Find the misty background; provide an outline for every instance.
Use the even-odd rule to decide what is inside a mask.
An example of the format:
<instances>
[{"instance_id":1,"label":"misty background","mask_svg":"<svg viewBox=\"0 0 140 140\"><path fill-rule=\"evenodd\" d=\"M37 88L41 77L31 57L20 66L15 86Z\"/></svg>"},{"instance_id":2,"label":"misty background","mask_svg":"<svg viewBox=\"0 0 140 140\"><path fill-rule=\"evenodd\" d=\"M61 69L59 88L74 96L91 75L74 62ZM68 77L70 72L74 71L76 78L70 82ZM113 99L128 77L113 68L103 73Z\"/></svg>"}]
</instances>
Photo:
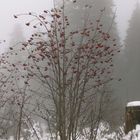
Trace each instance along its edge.
<instances>
[{"instance_id":1,"label":"misty background","mask_svg":"<svg viewBox=\"0 0 140 140\"><path fill-rule=\"evenodd\" d=\"M45 9L51 9L53 5L53 4L52 0L40 0L42 1L36 0L37 1L31 0L30 1L26 0L22 1L14 0L10 1L6 0L4 1L0 1L0 11L1 22L0 31L1 40L4 39L9 40L10 38L10 34L12 31L15 23L16 24L18 22L22 24L23 26L23 17L21 18L21 22L20 20L16 21L13 17L14 14L26 13L30 11L33 12L40 13ZM135 6L136 0L114 0L115 5L114 8L116 11L116 20L121 39L123 40L126 34L126 30L128 27L128 21L130 18Z\"/></svg>"},{"instance_id":2,"label":"misty background","mask_svg":"<svg viewBox=\"0 0 140 140\"><path fill-rule=\"evenodd\" d=\"M0 18L1 16L0 36L1 40L6 40L6 43L2 44L1 47L1 52L4 52L5 50L11 43L10 43L12 38L14 38L13 35L13 31L16 25L19 23L22 29L22 33L25 38L27 38L30 36L31 32L31 31L27 26L26 28L25 23L29 20L28 17L21 16L18 20L15 20L12 15L26 13L31 12L40 13L45 9L46 9L50 10L53 6L53 1L51 0L40 0L42 1L36 0L37 1L31 0L30 1L26 0L22 1L14 0L10 1L6 0L0 2ZM120 41L123 49L126 45L124 42L127 32L127 30L129 26L129 21L136 6L136 3L138 3L138 0L113 0L114 4L113 8L114 10L114 14L116 11L116 16L115 21L117 25L118 34L120 38ZM129 91L124 89L125 90L124 92L126 93L123 93L125 100L129 100L127 99L129 95L125 92ZM125 51L120 52L123 54L124 52ZM126 57L124 60L125 61Z\"/></svg>"},{"instance_id":3,"label":"misty background","mask_svg":"<svg viewBox=\"0 0 140 140\"><path fill-rule=\"evenodd\" d=\"M107 30L108 28L108 21L111 21L112 17L108 16L113 10L114 14L116 11L115 19L115 23L112 27L111 35L117 36L117 40L119 44L121 52L116 57L115 64L116 62L115 71L116 81L112 85L113 92L115 96L116 103L113 109L118 113L123 114L124 112L124 108L127 102L133 100L140 100L140 73L139 75L140 67L140 63L139 59L140 53L140 33L139 29L140 23L140 1L136 0L114 0L110 0L109 9L106 14L103 21ZM53 0L23 0L25 1L14 0L10 1L6 0L0 2L0 15L1 19L0 34L0 40L6 40L6 42L0 44L0 53L7 51L9 47L19 42L25 41L35 31L24 25L31 19L29 17L21 16L17 19L14 19L14 15L22 14L31 12L40 14L44 10L50 10L53 6ZM74 26L78 23L78 18L80 18L81 14L72 12L75 7L70 7L74 5L68 5L68 9L66 9L67 13L71 16L71 20ZM20 52L16 58L12 58L14 62L20 60L24 60L24 56L22 59ZM79 9L81 10L84 3L80 3L80 0L79 1ZM111 121L107 118L111 115L107 112L105 117L106 120ZM99 2L95 0L99 6L99 11L102 1ZM93 9L93 13L97 14L97 9ZM115 108L119 109L120 112L116 111ZM118 120L121 116L119 117L115 114ZM89 16L92 18L92 15ZM91 1L89 0L89 2L93 2ZM114 9L111 11L110 9ZM35 86L37 85L35 82ZM113 8L112 6L113 1Z\"/></svg>"},{"instance_id":4,"label":"misty background","mask_svg":"<svg viewBox=\"0 0 140 140\"><path fill-rule=\"evenodd\" d=\"M36 0L37 1L31 0L26 0L22 1L14 0L10 1L6 0L0 2L0 15L1 19L0 34L0 39L2 40L6 40L6 43L2 44L1 47L1 53L5 51L7 47L17 42L17 41L21 41L24 40L29 37L32 31L28 28L25 24L30 18L22 16L18 18L18 20L13 19L13 15L31 12L40 13L44 10L46 9L50 10L53 6L53 1L51 0L40 0L42 1ZM124 104L128 101L130 97L130 93L128 93L130 85L128 83L129 79L126 83L124 64L125 64L129 65L128 60L129 60L128 56L125 55L125 52L126 42L123 41L126 40L127 32L127 31L129 27L129 21L131 20L132 14L136 6L139 2L138 0L114 0L113 11L116 12L116 16L115 20L117 27L118 32L118 36L119 36L122 48L121 55L119 56L118 65L117 69L119 74L118 74L122 79L122 80L119 85L117 83L116 88L116 94L117 96L118 94L120 99L122 103L122 105L124 100ZM127 71L127 78L129 74ZM135 91L138 92L139 88ZM136 69L136 66L132 67ZM137 95L136 97L133 99L137 99ZM133 73L131 76L133 77ZM122 98L120 98L120 97L124 97ZM119 63L122 62L124 63Z\"/></svg>"}]
</instances>

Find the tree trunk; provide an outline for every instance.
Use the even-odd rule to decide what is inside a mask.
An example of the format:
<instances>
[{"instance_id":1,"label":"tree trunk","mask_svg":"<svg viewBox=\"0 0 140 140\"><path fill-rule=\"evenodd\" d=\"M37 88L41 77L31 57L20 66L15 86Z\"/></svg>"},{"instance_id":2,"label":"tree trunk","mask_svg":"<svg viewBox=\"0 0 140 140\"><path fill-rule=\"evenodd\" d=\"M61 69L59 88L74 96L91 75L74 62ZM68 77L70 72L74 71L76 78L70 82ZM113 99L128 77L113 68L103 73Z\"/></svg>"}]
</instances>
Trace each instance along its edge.
<instances>
[{"instance_id":1,"label":"tree trunk","mask_svg":"<svg viewBox=\"0 0 140 140\"><path fill-rule=\"evenodd\" d=\"M130 131L134 129L135 129L137 124L140 124L140 106L128 106L130 107L126 107L125 118L125 132L126 134Z\"/></svg>"}]
</instances>

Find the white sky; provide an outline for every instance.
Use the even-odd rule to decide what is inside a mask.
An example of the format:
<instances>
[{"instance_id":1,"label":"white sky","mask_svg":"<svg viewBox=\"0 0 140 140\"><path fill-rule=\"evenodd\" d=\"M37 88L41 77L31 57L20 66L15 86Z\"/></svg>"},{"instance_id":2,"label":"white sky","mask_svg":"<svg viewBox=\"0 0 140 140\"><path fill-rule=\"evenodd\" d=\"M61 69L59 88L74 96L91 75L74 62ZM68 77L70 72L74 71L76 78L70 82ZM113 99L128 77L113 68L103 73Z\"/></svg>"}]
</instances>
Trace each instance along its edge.
<instances>
[{"instance_id":1,"label":"white sky","mask_svg":"<svg viewBox=\"0 0 140 140\"><path fill-rule=\"evenodd\" d=\"M124 40L126 33L126 31L128 27L128 22L131 17L133 11L138 0L114 0L115 4L116 4L117 12L117 16L116 20L118 25L118 27L120 34L122 40Z\"/></svg>"},{"instance_id":2,"label":"white sky","mask_svg":"<svg viewBox=\"0 0 140 140\"><path fill-rule=\"evenodd\" d=\"M26 18L24 17L17 20L14 19L13 16L15 14L30 12L30 11L33 12L42 13L40 12L46 9L50 9L52 6L52 1L54 0L0 0L0 22L0 40L4 39L8 40L10 39L10 35L13 31L13 26L17 23L23 23L22 19ZM117 8L117 18L118 26L120 33L121 36L125 36L125 31L127 28L127 23L131 15L133 9L137 0L114 0L115 3ZM122 39L124 39L123 37Z\"/></svg>"},{"instance_id":3,"label":"white sky","mask_svg":"<svg viewBox=\"0 0 140 140\"><path fill-rule=\"evenodd\" d=\"M53 4L53 0L0 0L0 40L4 40L2 39L8 40L10 39L10 35L13 31L13 28L16 23L22 23L22 25L25 21L23 23L23 19L26 19L25 17L21 17L18 19L14 19L13 16L15 14L26 13L31 12L42 13L42 11L46 9L50 9L51 8ZM25 20L27 21L29 20Z\"/></svg>"}]
</instances>

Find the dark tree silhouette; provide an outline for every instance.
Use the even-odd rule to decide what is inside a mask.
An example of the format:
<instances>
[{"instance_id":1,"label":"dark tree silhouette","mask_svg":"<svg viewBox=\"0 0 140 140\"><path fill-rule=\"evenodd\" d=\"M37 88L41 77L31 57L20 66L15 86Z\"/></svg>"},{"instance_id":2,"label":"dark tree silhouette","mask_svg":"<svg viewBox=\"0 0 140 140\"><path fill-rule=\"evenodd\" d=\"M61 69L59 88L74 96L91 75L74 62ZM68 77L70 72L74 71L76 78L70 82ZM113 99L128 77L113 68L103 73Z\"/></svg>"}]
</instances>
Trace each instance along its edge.
<instances>
[{"instance_id":1,"label":"dark tree silhouette","mask_svg":"<svg viewBox=\"0 0 140 140\"><path fill-rule=\"evenodd\" d=\"M136 7L133 13L130 21L129 22L129 27L127 31L127 34L125 42L126 46L124 51L125 61L124 81L124 85L127 98L128 101L133 100L139 100L140 96L139 92L140 90L140 84L139 86L140 81L140 77L139 73L140 69L140 63L139 59L140 51L140 38L139 40L140 32L140 27L139 29L140 21L140 6L138 2L137 1Z\"/></svg>"}]
</instances>

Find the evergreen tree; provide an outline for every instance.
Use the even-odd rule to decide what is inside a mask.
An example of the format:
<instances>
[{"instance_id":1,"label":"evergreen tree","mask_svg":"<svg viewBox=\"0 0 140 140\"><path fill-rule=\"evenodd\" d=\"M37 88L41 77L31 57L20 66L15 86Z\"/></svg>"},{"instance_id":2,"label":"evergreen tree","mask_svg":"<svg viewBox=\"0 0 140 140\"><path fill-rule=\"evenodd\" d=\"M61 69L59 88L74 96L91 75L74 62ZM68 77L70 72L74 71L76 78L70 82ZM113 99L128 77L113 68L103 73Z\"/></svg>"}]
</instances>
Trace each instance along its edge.
<instances>
[{"instance_id":1,"label":"evergreen tree","mask_svg":"<svg viewBox=\"0 0 140 140\"><path fill-rule=\"evenodd\" d=\"M126 90L126 94L128 99L126 100L138 100L140 97L139 90L140 92L140 73L139 75L140 69L140 37L140 27L139 29L140 21L140 6L138 2L137 1L136 7L132 15L132 17L129 23L129 28L127 32L127 36L125 41L126 45L125 52L125 58L126 62L125 67L125 71L124 73L125 77L124 82L124 86Z\"/></svg>"}]
</instances>

